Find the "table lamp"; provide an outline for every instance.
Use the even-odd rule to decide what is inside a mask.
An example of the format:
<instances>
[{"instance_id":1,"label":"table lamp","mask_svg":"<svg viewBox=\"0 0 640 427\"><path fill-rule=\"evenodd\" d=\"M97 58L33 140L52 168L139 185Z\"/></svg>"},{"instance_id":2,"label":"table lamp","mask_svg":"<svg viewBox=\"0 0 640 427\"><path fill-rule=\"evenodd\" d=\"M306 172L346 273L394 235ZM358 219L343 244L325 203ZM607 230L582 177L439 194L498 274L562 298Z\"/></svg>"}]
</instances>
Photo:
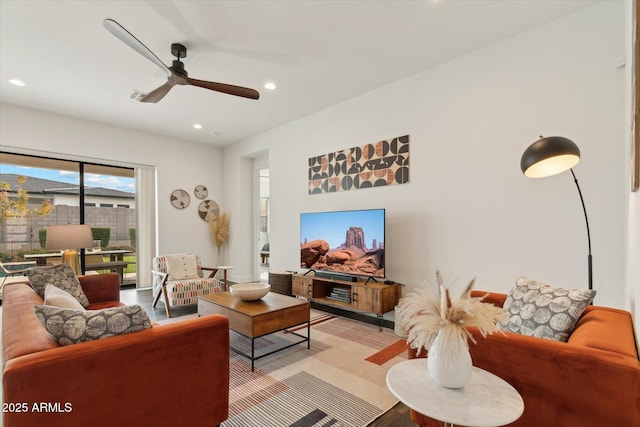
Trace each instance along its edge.
<instances>
[{"instance_id":1,"label":"table lamp","mask_svg":"<svg viewBox=\"0 0 640 427\"><path fill-rule=\"evenodd\" d=\"M527 148L521 158L521 169L525 176L532 178L540 178L555 175L570 170L577 188L584 214L586 225L588 245L588 288L592 290L592 263L591 244L589 226L584 200L575 174L572 168L580 161L580 151L577 145L569 139L557 136L551 137L542 137Z\"/></svg>"},{"instance_id":2,"label":"table lamp","mask_svg":"<svg viewBox=\"0 0 640 427\"><path fill-rule=\"evenodd\" d=\"M93 241L91 229L89 225L85 224L69 224L67 225L60 225L50 226L47 228L46 245L46 250L64 250L62 257L62 262L70 265L73 271L78 275L82 274L77 249L92 247Z\"/></svg>"}]
</instances>

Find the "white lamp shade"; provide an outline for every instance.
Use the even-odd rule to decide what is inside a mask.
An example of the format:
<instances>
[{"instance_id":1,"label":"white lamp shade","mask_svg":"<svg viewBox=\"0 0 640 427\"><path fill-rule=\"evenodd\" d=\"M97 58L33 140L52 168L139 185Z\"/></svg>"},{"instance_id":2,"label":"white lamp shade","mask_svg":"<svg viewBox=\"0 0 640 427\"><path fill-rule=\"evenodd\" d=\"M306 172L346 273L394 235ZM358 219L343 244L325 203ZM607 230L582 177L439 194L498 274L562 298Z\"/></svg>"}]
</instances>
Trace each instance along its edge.
<instances>
[{"instance_id":1,"label":"white lamp shade","mask_svg":"<svg viewBox=\"0 0 640 427\"><path fill-rule=\"evenodd\" d=\"M580 158L576 155L568 154L548 158L540 161L532 165L524 171L525 176L532 178L539 178L552 176L566 171L574 167L579 162Z\"/></svg>"},{"instance_id":2,"label":"white lamp shade","mask_svg":"<svg viewBox=\"0 0 640 427\"><path fill-rule=\"evenodd\" d=\"M61 250L87 248L92 247L93 241L90 225L84 224L70 224L66 225L61 225L51 226L47 227L46 246L46 250Z\"/></svg>"}]
</instances>

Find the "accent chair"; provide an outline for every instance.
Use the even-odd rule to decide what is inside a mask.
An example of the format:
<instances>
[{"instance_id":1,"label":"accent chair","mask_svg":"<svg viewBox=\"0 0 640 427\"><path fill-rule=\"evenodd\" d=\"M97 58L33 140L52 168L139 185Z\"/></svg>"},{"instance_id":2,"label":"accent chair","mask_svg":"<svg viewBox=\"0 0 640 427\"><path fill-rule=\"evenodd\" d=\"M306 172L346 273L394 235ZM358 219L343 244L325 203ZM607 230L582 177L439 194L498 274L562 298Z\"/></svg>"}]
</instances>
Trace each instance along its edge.
<instances>
[{"instance_id":1,"label":"accent chair","mask_svg":"<svg viewBox=\"0 0 640 427\"><path fill-rule=\"evenodd\" d=\"M168 317L171 317L171 307L197 304L198 296L222 292L222 283L214 277L219 268L203 267L199 257L195 254L178 254L161 255L154 258L152 266L153 282L154 308L162 295ZM209 276L205 277L204 271L210 271Z\"/></svg>"}]
</instances>

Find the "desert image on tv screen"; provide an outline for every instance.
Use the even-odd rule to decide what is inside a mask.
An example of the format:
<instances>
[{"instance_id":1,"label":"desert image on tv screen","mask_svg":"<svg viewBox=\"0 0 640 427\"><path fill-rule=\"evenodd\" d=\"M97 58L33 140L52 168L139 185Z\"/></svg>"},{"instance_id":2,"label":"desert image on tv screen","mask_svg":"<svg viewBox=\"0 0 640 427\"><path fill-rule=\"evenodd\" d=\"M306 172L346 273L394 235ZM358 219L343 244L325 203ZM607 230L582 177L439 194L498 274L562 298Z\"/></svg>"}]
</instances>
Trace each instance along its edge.
<instances>
[{"instance_id":1,"label":"desert image on tv screen","mask_svg":"<svg viewBox=\"0 0 640 427\"><path fill-rule=\"evenodd\" d=\"M307 269L381 278L385 277L384 266L384 240L385 236L384 223L385 209L369 210L311 213L302 213L300 219L301 236L300 257L300 266Z\"/></svg>"}]
</instances>

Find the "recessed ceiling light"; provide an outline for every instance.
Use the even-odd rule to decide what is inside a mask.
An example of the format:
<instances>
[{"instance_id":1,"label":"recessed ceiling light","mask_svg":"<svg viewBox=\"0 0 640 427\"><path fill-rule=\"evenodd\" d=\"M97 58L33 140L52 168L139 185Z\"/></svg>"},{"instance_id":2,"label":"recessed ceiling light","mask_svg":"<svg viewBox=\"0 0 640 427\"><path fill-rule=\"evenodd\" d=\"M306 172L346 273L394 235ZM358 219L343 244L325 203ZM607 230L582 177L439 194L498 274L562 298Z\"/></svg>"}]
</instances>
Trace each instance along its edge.
<instances>
[{"instance_id":1,"label":"recessed ceiling light","mask_svg":"<svg viewBox=\"0 0 640 427\"><path fill-rule=\"evenodd\" d=\"M276 88L276 87L275 83L271 82L266 82L268 83L265 83L264 87L269 90L275 90Z\"/></svg>"},{"instance_id":2,"label":"recessed ceiling light","mask_svg":"<svg viewBox=\"0 0 640 427\"><path fill-rule=\"evenodd\" d=\"M202 129L202 125L201 124L197 124L197 123L193 125L193 128L196 129Z\"/></svg>"},{"instance_id":3,"label":"recessed ceiling light","mask_svg":"<svg viewBox=\"0 0 640 427\"><path fill-rule=\"evenodd\" d=\"M22 87L26 86L24 82L18 79L10 79L9 82L14 85L17 86Z\"/></svg>"}]
</instances>

